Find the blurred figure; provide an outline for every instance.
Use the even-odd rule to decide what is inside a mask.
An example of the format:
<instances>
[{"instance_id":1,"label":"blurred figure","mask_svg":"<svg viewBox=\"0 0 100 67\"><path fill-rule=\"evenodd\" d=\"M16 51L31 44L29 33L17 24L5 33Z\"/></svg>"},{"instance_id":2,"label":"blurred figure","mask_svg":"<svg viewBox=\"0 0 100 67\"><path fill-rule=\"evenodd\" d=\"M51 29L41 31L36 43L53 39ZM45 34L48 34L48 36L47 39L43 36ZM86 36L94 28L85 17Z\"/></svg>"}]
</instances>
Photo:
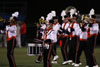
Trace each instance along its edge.
<instances>
[{"instance_id":1,"label":"blurred figure","mask_svg":"<svg viewBox=\"0 0 100 67\"><path fill-rule=\"evenodd\" d=\"M6 20L4 20L4 19L0 17L0 47L4 46L2 47L7 47L7 41L5 31L6 24Z\"/></svg>"},{"instance_id":2,"label":"blurred figure","mask_svg":"<svg viewBox=\"0 0 100 67\"><path fill-rule=\"evenodd\" d=\"M16 46L16 35L17 29L16 25L17 21L16 23L16 17L11 17L9 21L10 24L6 26L6 30L7 40L7 56L9 63L9 67L16 67L15 58L14 60L14 56L13 53L14 55L14 50Z\"/></svg>"},{"instance_id":3,"label":"blurred figure","mask_svg":"<svg viewBox=\"0 0 100 67\"><path fill-rule=\"evenodd\" d=\"M25 40L26 36L26 22L24 22L26 21L22 22L20 30L21 34L21 43L22 47L26 46Z\"/></svg>"},{"instance_id":4,"label":"blurred figure","mask_svg":"<svg viewBox=\"0 0 100 67\"><path fill-rule=\"evenodd\" d=\"M39 23L37 25L37 31L36 38L37 38L43 41L44 39L43 38L45 33L43 32L46 32L46 26L47 26L45 22L45 19L42 15L40 19L39 18ZM43 49L42 52L39 56L35 62L38 63L40 63L42 61L43 53Z\"/></svg>"},{"instance_id":5,"label":"blurred figure","mask_svg":"<svg viewBox=\"0 0 100 67\"><path fill-rule=\"evenodd\" d=\"M43 50L43 57L44 67L52 67L51 63L51 59L50 61L51 57L51 56L53 49L54 42L55 44L57 42L57 38L56 33L53 29L53 25L51 24L50 23L47 27L47 30L44 35L44 39Z\"/></svg>"},{"instance_id":6,"label":"blurred figure","mask_svg":"<svg viewBox=\"0 0 100 67\"><path fill-rule=\"evenodd\" d=\"M4 46L3 45L3 36L2 32L3 28L3 20L0 16L0 47Z\"/></svg>"},{"instance_id":7,"label":"blurred figure","mask_svg":"<svg viewBox=\"0 0 100 67\"><path fill-rule=\"evenodd\" d=\"M94 53L96 51L94 51L96 47L96 40L98 35L99 29L99 25L96 20L96 16L95 15L91 15L91 17L89 21L88 28L88 43L90 48L89 49L91 57L89 58L91 58L90 61L92 62L88 63L87 62L87 66L88 66L91 67L89 66L93 67L91 66L96 67L98 67Z\"/></svg>"},{"instance_id":8,"label":"blurred figure","mask_svg":"<svg viewBox=\"0 0 100 67\"><path fill-rule=\"evenodd\" d=\"M57 16L53 17L53 29L55 32L56 33L56 37L58 35L58 31L60 29L60 25L58 21L58 17ZM52 63L57 64L57 60L60 57L57 55L56 48L57 48L57 42L53 43L53 46L52 49L53 49L52 55L53 55L53 60ZM58 38L58 37L57 37ZM54 54L55 53L55 54Z\"/></svg>"},{"instance_id":9,"label":"blurred figure","mask_svg":"<svg viewBox=\"0 0 100 67\"><path fill-rule=\"evenodd\" d=\"M20 25L21 21L18 21L17 26L16 24L17 28L17 32L16 41L17 46L20 48L22 47L21 44L21 36L20 29Z\"/></svg>"}]
</instances>

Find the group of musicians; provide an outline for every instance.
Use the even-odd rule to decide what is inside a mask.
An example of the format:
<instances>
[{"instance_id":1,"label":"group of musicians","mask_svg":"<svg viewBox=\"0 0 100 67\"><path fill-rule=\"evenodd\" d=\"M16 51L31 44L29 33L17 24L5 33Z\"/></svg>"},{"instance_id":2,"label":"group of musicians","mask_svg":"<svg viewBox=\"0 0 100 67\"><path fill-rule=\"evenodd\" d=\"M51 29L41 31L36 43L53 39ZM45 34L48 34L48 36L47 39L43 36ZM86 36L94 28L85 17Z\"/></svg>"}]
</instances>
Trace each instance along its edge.
<instances>
[{"instance_id":1,"label":"group of musicians","mask_svg":"<svg viewBox=\"0 0 100 67\"><path fill-rule=\"evenodd\" d=\"M65 13L67 14L63 16L63 22L60 24L57 16L55 16L55 12L51 12L46 19L45 21L45 18L43 16L39 19L40 23L38 24L37 25L39 32L38 30L39 35L38 35L41 40L43 40L43 47L44 49L42 50L42 54L40 55L36 61L38 63L39 61L40 63L43 56L44 66L45 67L52 67L52 64L50 63L57 63L57 59L60 57L57 55L56 48L57 44L59 44L61 48L61 52L63 59L64 62L62 63L63 65L68 64L70 64L77 67L81 65L82 64L80 60L80 57L82 53L82 51L84 51L86 59L86 67L98 67L94 54L94 49L96 45L96 40L99 30L99 26L97 22L96 23L96 18L95 14L91 15L91 17L87 17L86 15L82 15L82 20L81 18L79 22L78 19L78 18L77 14L74 14L70 15L70 13ZM52 54L53 56L53 61L51 62L50 58ZM51 17L52 14L52 19L50 19ZM48 20L49 18L49 22Z\"/></svg>"},{"instance_id":2,"label":"group of musicians","mask_svg":"<svg viewBox=\"0 0 100 67\"><path fill-rule=\"evenodd\" d=\"M52 65L51 63L57 63L57 59L60 57L57 55L56 48L57 44L59 44L61 48L61 51L63 59L64 62L62 63L63 65L72 63L72 65L77 67L81 65L80 57L82 53L82 51L84 51L86 59L86 67L98 67L94 54L94 49L96 46L96 39L98 34L99 28L99 26L97 22L96 23L96 18L95 14L92 14L90 17L86 18L86 16L81 16L83 17L80 22L76 20L79 19L77 14L75 13L73 13L73 9L71 14L70 12L63 16L63 21L60 25L58 18L55 14L55 11L53 11L50 13L48 15L46 19L42 16L39 20L40 22L41 23L37 24L38 29L38 33L40 33L36 36L38 37L38 35L40 39L43 40L43 47L42 52L36 61L37 62L41 62L42 56L43 58L44 67L52 67ZM16 35L17 27L16 27L18 12L14 12L16 13L12 14L12 17L10 17L9 24L8 23L6 27L7 39L7 57L9 62L9 66L12 67L16 67L16 66L13 54L14 53L14 49L16 45ZM52 62L51 61L50 59L52 54L53 58Z\"/></svg>"}]
</instances>

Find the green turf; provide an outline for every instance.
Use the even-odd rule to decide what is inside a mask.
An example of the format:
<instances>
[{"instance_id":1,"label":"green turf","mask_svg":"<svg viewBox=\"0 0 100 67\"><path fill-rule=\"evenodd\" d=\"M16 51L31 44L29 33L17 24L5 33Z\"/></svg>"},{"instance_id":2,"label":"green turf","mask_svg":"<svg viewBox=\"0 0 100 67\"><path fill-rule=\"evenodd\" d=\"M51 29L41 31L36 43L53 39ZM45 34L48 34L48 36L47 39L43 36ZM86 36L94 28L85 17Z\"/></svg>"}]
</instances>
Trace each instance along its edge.
<instances>
[{"instance_id":1,"label":"green turf","mask_svg":"<svg viewBox=\"0 0 100 67\"><path fill-rule=\"evenodd\" d=\"M17 67L43 67L43 62L42 62L39 64L35 63L35 61L37 58L37 56L28 56L27 53L27 48L15 48L15 53L14 54ZM9 67L7 58L6 54L7 56L6 52L7 54L6 50L7 52L6 48L0 48L0 67ZM61 64L63 61L60 48L58 46L57 50L58 56L59 54L58 64L52 64L52 67L72 67L74 66L68 65L63 65ZM100 47L96 47L98 48L95 48L95 55L97 62L98 65L100 65ZM82 66L79 67L85 67L86 62L85 59L84 54L83 52L81 58Z\"/></svg>"}]
</instances>

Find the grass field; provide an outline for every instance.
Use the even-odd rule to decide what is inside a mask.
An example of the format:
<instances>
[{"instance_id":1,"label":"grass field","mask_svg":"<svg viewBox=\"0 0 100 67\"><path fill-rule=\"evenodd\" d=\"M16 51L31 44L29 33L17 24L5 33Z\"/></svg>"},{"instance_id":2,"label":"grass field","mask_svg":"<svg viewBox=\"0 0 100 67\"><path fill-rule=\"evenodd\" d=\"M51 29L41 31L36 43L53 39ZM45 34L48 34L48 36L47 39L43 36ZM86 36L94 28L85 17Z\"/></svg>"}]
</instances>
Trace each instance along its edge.
<instances>
[{"instance_id":1,"label":"grass field","mask_svg":"<svg viewBox=\"0 0 100 67\"><path fill-rule=\"evenodd\" d=\"M17 67L43 67L43 62L39 63L40 64L35 63L35 61L37 58L37 56L28 56L27 53L27 48L15 48L15 53L14 54ZM7 54L6 50L7 52L6 48L0 48L0 67L9 67L7 58L6 54L7 56L6 52ZM68 65L63 65L61 64L63 61L60 48L58 46L57 50L58 56L59 54L58 64L52 64L52 67L72 67L74 66ZM98 48L95 48L95 56L97 60L97 63L100 67L100 47L96 47ZM81 58L82 66L79 67L85 67L85 63L86 63L84 55L84 54L83 52Z\"/></svg>"}]
</instances>

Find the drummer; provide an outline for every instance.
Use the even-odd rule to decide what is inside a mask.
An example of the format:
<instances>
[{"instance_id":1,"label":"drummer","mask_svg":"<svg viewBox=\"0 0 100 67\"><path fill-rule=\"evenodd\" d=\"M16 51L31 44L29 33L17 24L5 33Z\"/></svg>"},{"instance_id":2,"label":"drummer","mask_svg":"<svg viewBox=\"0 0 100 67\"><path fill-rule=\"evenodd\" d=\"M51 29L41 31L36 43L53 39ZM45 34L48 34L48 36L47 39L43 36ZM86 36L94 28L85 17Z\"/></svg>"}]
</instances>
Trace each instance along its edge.
<instances>
[{"instance_id":1,"label":"drummer","mask_svg":"<svg viewBox=\"0 0 100 67\"><path fill-rule=\"evenodd\" d=\"M53 27L52 23L51 25L50 23L47 27L47 31L44 38L44 44L43 57L44 67L52 67L50 59L52 51L52 47L53 43L57 42L57 39L56 32L52 29Z\"/></svg>"}]
</instances>

